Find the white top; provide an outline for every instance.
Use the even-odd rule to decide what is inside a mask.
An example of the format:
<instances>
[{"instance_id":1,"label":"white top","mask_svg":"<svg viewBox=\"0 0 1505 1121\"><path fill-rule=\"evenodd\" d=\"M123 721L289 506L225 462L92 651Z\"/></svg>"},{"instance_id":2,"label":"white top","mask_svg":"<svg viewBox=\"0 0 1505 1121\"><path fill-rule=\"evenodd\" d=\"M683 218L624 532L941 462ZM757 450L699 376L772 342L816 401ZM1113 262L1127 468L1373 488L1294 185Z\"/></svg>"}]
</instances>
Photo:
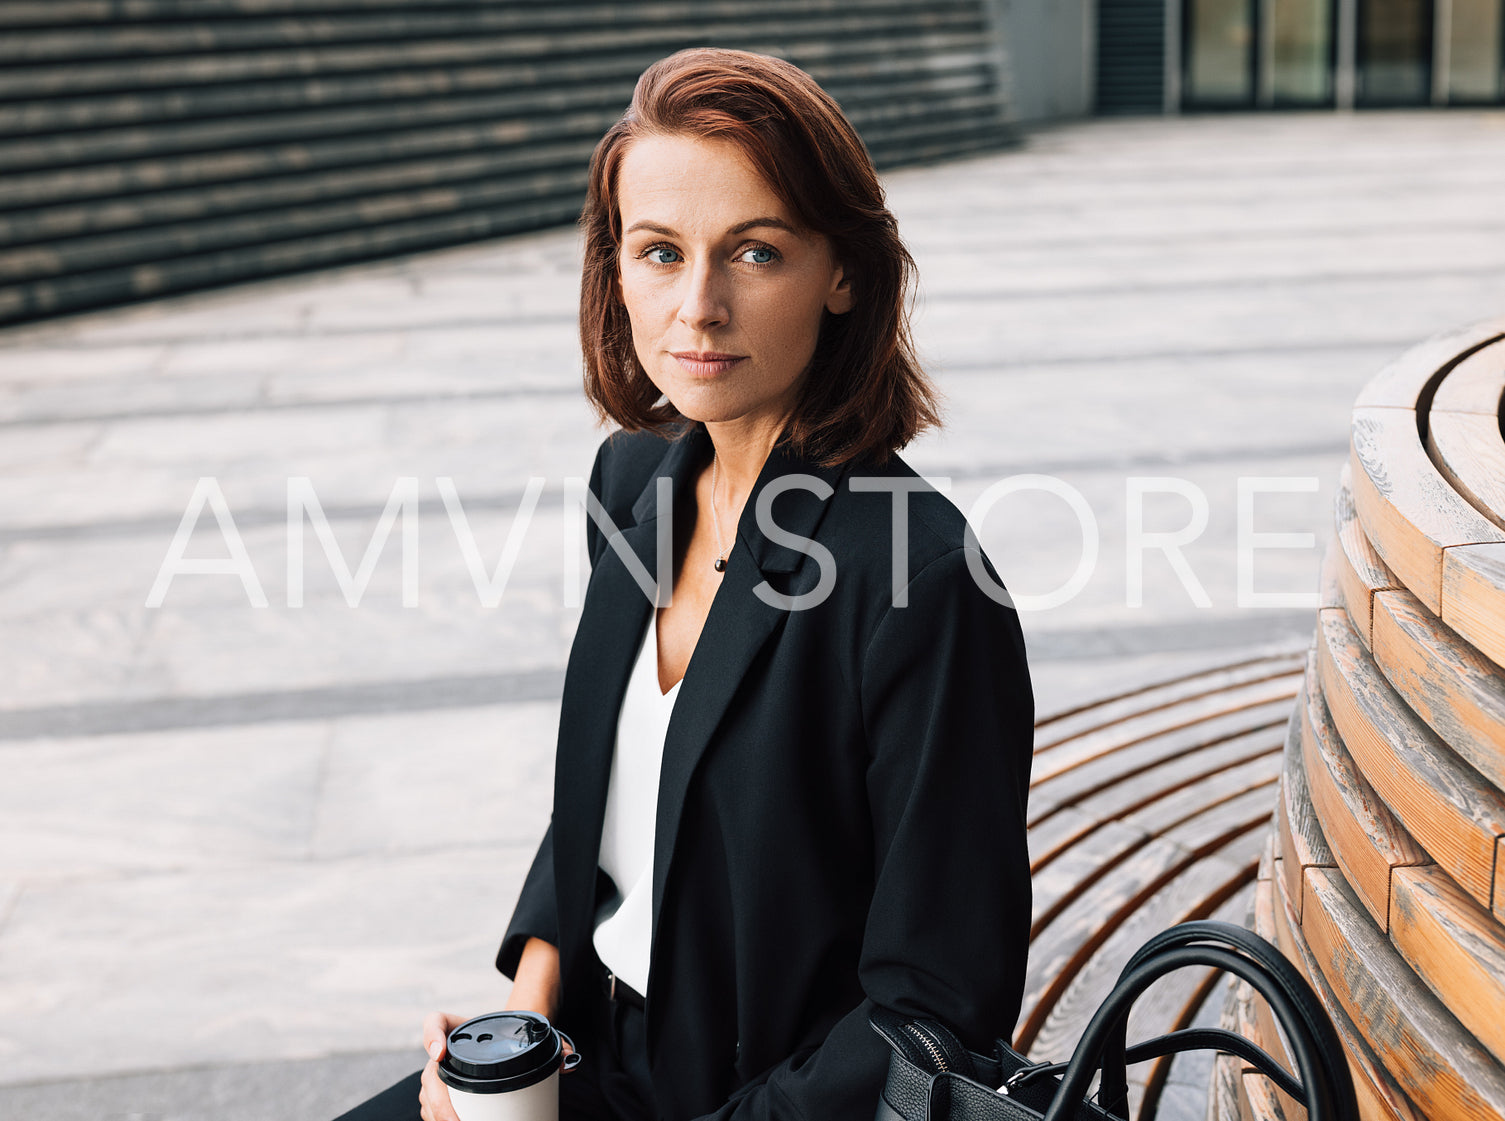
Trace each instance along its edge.
<instances>
[{"instance_id":1,"label":"white top","mask_svg":"<svg viewBox=\"0 0 1505 1121\"><path fill-rule=\"evenodd\" d=\"M653 860L659 780L665 736L681 681L664 693L660 691L657 649L657 613L654 609L625 691L618 721L598 863L618 888L616 895L599 909L593 940L597 954L606 967L640 994L647 992L652 929Z\"/></svg>"}]
</instances>

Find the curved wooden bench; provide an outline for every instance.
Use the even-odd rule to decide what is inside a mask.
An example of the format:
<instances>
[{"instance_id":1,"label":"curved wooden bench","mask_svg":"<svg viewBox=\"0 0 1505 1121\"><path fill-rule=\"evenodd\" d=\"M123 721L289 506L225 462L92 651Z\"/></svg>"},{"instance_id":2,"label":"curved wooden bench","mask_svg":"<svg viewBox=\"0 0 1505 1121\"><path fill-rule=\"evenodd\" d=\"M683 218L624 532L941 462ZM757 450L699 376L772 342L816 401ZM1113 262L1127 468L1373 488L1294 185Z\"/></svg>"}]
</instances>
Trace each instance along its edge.
<instances>
[{"instance_id":1,"label":"curved wooden bench","mask_svg":"<svg viewBox=\"0 0 1505 1121\"><path fill-rule=\"evenodd\" d=\"M1312 986L1326 1007L1348 1055L1361 1114L1368 1121L1381 1117L1389 1121L1422 1121L1423 1115L1416 1110L1355 1025L1349 1014L1335 996L1305 940L1299 919L1299 896L1294 899L1287 894L1284 879L1277 875L1256 897L1256 931L1281 948Z\"/></svg>"},{"instance_id":2,"label":"curved wooden bench","mask_svg":"<svg viewBox=\"0 0 1505 1121\"><path fill-rule=\"evenodd\" d=\"M1502 400L1505 396L1505 340L1489 343L1473 352L1451 368L1437 386L1429 410L1430 415L1447 412L1480 413L1498 418L1501 414Z\"/></svg>"},{"instance_id":3,"label":"curved wooden bench","mask_svg":"<svg viewBox=\"0 0 1505 1121\"><path fill-rule=\"evenodd\" d=\"M1499 415L1505 388L1505 319L1427 342L1381 373L1361 394L1354 415L1352 453L1339 481L1332 542L1323 561L1315 639L1308 656L1253 660L1116 697L1039 723L1029 834L1036 886L1029 979L1016 1046L1037 1058L1063 1058L1134 948L1157 929L1187 918L1252 911L1255 929L1277 943L1311 982L1345 1044L1365 1121L1505 1120L1505 721L1505 446ZM1209 1117L1243 1121L1293 1121L1305 1111L1237 1060L1219 1060L1211 1075ZM1136 1010L1135 1036L1204 1022L1222 990L1206 971L1189 971ZM1235 985L1223 1021L1279 1056L1283 1042L1263 1001ZM1153 1117L1173 1062L1161 1060L1133 1073L1131 1098Z\"/></svg>"},{"instance_id":4,"label":"curved wooden bench","mask_svg":"<svg viewBox=\"0 0 1505 1121\"><path fill-rule=\"evenodd\" d=\"M1433 866L1398 869L1393 879L1390 939L1410 966L1497 1060L1505 1060L1505 946L1505 931L1443 872Z\"/></svg>"},{"instance_id":5,"label":"curved wooden bench","mask_svg":"<svg viewBox=\"0 0 1505 1121\"><path fill-rule=\"evenodd\" d=\"M1294 651L1253 658L1102 699L1038 721L1029 831L1034 883L1033 917L1026 994L1014 1046L1036 1057L1065 1058L1130 955L1151 935L1180 921L1210 916L1241 922L1247 911L1261 853L1268 848L1275 791L1288 739L1291 700L1299 684L1305 657ZM1187 971L1154 987L1136 1006L1130 1030L1137 1037L1182 1028L1216 1005L1212 974ZM1168 1058L1131 1069L1131 1101L1138 1116L1153 1117L1173 1064Z\"/></svg>"},{"instance_id":6,"label":"curved wooden bench","mask_svg":"<svg viewBox=\"0 0 1505 1121\"><path fill-rule=\"evenodd\" d=\"M1505 692L1505 676L1435 617L1411 593L1402 590L1383 592L1376 597L1371 652L1382 673L1406 703L1448 746L1497 787L1505 790Z\"/></svg>"},{"instance_id":7,"label":"curved wooden bench","mask_svg":"<svg viewBox=\"0 0 1505 1121\"><path fill-rule=\"evenodd\" d=\"M1336 867L1336 859L1319 824L1311 798L1304 764L1305 710L1309 702L1306 682L1314 681L1312 668L1308 668L1302 688L1298 694L1283 761L1283 774L1277 810L1276 857L1271 861L1277 873L1285 878L1285 889L1295 908L1298 924L1304 872L1310 867Z\"/></svg>"},{"instance_id":8,"label":"curved wooden bench","mask_svg":"<svg viewBox=\"0 0 1505 1121\"><path fill-rule=\"evenodd\" d=\"M1428 1115L1486 1121L1505 1118L1505 1069L1483 1049L1450 1011L1417 978L1390 941L1375 927L1345 882L1329 870L1312 870L1307 874L1302 929L1313 954L1332 991L1384 1065L1413 1102L1421 1104Z\"/></svg>"},{"instance_id":9,"label":"curved wooden bench","mask_svg":"<svg viewBox=\"0 0 1505 1121\"><path fill-rule=\"evenodd\" d=\"M1466 409L1487 408L1488 388L1478 388L1505 334L1505 320L1496 320L1424 343L1382 372L1360 394L1353 414L1351 452L1353 496L1359 517L1373 546L1400 581L1432 611L1498 664L1505 665L1505 530L1497 519L1501 495L1488 478L1490 466L1505 460L1505 441L1473 412L1439 412L1455 469L1462 470L1480 493L1462 494L1428 453L1427 442L1433 402L1456 371L1464 377L1444 400L1464 403ZM1484 502L1491 516L1481 513L1475 502Z\"/></svg>"},{"instance_id":10,"label":"curved wooden bench","mask_svg":"<svg viewBox=\"0 0 1505 1121\"><path fill-rule=\"evenodd\" d=\"M1365 1121L1505 1117L1505 752L1505 432L1500 423L1505 384L1505 319L1430 340L1387 368L1360 394L1354 411L1352 449L1335 502L1335 540L1325 561L1313 655L1296 707L1300 750L1286 751L1268 873L1256 882L1255 928L1276 942L1313 984L1345 1041ZM1212 1101L1213 1116L1262 1121L1301 1112L1231 1060L1220 1064ZM1280 1042L1260 1003L1236 992L1224 1017L1270 1050Z\"/></svg>"},{"instance_id":11,"label":"curved wooden bench","mask_svg":"<svg viewBox=\"0 0 1505 1121\"><path fill-rule=\"evenodd\" d=\"M1505 544L1482 544L1448 548L1444 558L1441 618L1498 666L1505 667Z\"/></svg>"},{"instance_id":12,"label":"curved wooden bench","mask_svg":"<svg viewBox=\"0 0 1505 1121\"><path fill-rule=\"evenodd\" d=\"M1384 368L1361 389L1355 401L1355 410L1375 407L1391 407L1415 410L1420 405L1428 407L1441 381L1475 354L1505 338L1505 316L1493 319L1436 335L1408 350Z\"/></svg>"},{"instance_id":13,"label":"curved wooden bench","mask_svg":"<svg viewBox=\"0 0 1505 1121\"><path fill-rule=\"evenodd\" d=\"M1337 577L1342 593L1342 603L1331 602L1332 596L1324 594L1322 606L1346 608L1362 641L1369 645L1371 638L1373 597L1379 592L1403 587L1398 578L1392 573L1369 541L1359 521L1352 493L1351 464L1346 461L1341 470L1335 502L1335 538L1329 551L1335 554Z\"/></svg>"},{"instance_id":14,"label":"curved wooden bench","mask_svg":"<svg viewBox=\"0 0 1505 1121\"><path fill-rule=\"evenodd\" d=\"M1505 439L1501 438L1499 414L1434 411L1429 415L1426 446L1428 453L1447 482L1482 515L1498 527L1505 528Z\"/></svg>"},{"instance_id":15,"label":"curved wooden bench","mask_svg":"<svg viewBox=\"0 0 1505 1121\"><path fill-rule=\"evenodd\" d=\"M1415 410L1392 408L1368 408L1354 411L1351 448L1354 502L1372 544L1395 575L1435 613L1446 617L1442 608L1443 552L1464 545L1505 543L1505 531L1483 516L1450 485L1428 456L1417 427Z\"/></svg>"},{"instance_id":16,"label":"curved wooden bench","mask_svg":"<svg viewBox=\"0 0 1505 1121\"><path fill-rule=\"evenodd\" d=\"M1496 845L1505 832L1505 795L1470 768L1420 720L1399 697L1361 645L1349 621L1341 612L1323 612L1319 623L1318 660L1322 693L1342 740L1368 779L1410 834L1474 897L1487 907L1493 898Z\"/></svg>"},{"instance_id":17,"label":"curved wooden bench","mask_svg":"<svg viewBox=\"0 0 1505 1121\"><path fill-rule=\"evenodd\" d=\"M1317 690L1303 690L1300 707L1303 774L1313 809L1331 840L1331 850L1336 862L1381 929L1388 929L1393 869L1431 863L1427 855L1398 822L1365 779L1333 727L1324 697Z\"/></svg>"}]
</instances>

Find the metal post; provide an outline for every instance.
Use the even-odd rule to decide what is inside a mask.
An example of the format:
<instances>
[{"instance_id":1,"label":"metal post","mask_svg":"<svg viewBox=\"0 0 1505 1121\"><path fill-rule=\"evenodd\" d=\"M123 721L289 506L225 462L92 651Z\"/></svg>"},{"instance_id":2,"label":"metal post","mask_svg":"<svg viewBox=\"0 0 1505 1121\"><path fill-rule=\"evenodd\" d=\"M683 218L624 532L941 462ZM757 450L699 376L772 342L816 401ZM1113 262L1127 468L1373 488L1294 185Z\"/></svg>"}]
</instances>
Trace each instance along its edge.
<instances>
[{"instance_id":1,"label":"metal post","mask_svg":"<svg viewBox=\"0 0 1505 1121\"><path fill-rule=\"evenodd\" d=\"M1255 0L1254 24L1255 42L1253 46L1257 67L1255 86L1255 101L1258 106L1268 108L1274 104L1275 69L1274 64L1275 14L1275 0Z\"/></svg>"},{"instance_id":2,"label":"metal post","mask_svg":"<svg viewBox=\"0 0 1505 1121\"><path fill-rule=\"evenodd\" d=\"M1182 7L1184 0L1165 0L1163 104L1164 112L1169 115L1179 114L1181 108L1182 64Z\"/></svg>"},{"instance_id":3,"label":"metal post","mask_svg":"<svg viewBox=\"0 0 1505 1121\"><path fill-rule=\"evenodd\" d=\"M1449 99L1449 78L1451 66L1451 52L1452 0L1434 0L1433 54L1431 74L1431 100L1434 105L1446 105Z\"/></svg>"},{"instance_id":4,"label":"metal post","mask_svg":"<svg viewBox=\"0 0 1505 1121\"><path fill-rule=\"evenodd\" d=\"M1356 99L1357 75L1358 0L1338 0L1336 38L1336 72L1334 78L1334 90L1335 106L1338 110L1353 110Z\"/></svg>"}]
</instances>

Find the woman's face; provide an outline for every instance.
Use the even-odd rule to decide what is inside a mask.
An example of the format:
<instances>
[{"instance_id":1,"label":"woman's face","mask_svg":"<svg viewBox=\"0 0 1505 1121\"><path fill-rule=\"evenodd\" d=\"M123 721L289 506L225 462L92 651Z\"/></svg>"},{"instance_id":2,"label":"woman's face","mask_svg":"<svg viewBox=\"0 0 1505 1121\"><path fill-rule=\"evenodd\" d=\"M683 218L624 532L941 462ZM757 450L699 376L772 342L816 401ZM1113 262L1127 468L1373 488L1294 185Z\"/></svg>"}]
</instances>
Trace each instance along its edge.
<instances>
[{"instance_id":1,"label":"woman's face","mask_svg":"<svg viewBox=\"0 0 1505 1121\"><path fill-rule=\"evenodd\" d=\"M681 414L692 420L776 429L791 412L816 345L823 311L845 313L852 305L850 288L824 237L804 229L734 143L674 134L641 138L630 145L619 168L616 191L624 238L619 254L619 293L630 319L636 355L652 381Z\"/></svg>"}]
</instances>

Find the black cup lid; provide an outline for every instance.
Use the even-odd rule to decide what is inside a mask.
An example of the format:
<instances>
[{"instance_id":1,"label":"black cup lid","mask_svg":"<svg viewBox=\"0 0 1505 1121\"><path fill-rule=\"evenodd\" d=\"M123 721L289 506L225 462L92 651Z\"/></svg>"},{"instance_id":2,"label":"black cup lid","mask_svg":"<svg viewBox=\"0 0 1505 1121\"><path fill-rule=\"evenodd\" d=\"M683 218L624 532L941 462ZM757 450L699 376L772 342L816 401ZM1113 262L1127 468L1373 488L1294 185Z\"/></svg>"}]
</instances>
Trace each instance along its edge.
<instances>
[{"instance_id":1,"label":"black cup lid","mask_svg":"<svg viewBox=\"0 0 1505 1121\"><path fill-rule=\"evenodd\" d=\"M467 1078L488 1080L525 1078L541 1070L550 1071L558 1067L562 1053L561 1042L546 1018L535 1013L519 1011L503 1011L474 1018L461 1024L449 1034L443 1066Z\"/></svg>"}]
</instances>

